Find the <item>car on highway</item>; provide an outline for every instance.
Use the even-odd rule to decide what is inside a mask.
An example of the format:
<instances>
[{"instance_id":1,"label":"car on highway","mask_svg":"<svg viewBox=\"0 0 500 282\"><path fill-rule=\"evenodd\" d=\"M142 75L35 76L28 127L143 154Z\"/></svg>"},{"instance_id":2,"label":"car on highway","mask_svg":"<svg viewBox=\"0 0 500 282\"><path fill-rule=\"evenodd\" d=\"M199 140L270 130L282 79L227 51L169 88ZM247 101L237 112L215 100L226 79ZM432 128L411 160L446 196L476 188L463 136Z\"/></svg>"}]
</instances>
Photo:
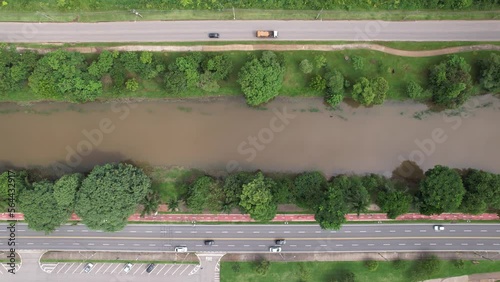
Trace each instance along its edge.
<instances>
[{"instance_id":1,"label":"car on highway","mask_svg":"<svg viewBox=\"0 0 500 282\"><path fill-rule=\"evenodd\" d=\"M443 231L445 229L444 226L440 225L434 225L434 227L433 227L435 231Z\"/></svg>"},{"instance_id":2,"label":"car on highway","mask_svg":"<svg viewBox=\"0 0 500 282\"><path fill-rule=\"evenodd\" d=\"M209 38L219 38L220 34L219 36L219 33L210 33L208 34Z\"/></svg>"},{"instance_id":3,"label":"car on highway","mask_svg":"<svg viewBox=\"0 0 500 282\"><path fill-rule=\"evenodd\" d=\"M275 244L278 245L284 245L286 244L286 240L284 239L277 239L276 241L275 239Z\"/></svg>"},{"instance_id":4,"label":"car on highway","mask_svg":"<svg viewBox=\"0 0 500 282\"><path fill-rule=\"evenodd\" d=\"M84 267L84 271L85 273L89 273L92 269L94 266L94 264L92 263L87 263Z\"/></svg>"},{"instance_id":5,"label":"car on highway","mask_svg":"<svg viewBox=\"0 0 500 282\"><path fill-rule=\"evenodd\" d=\"M155 264L152 263L148 265L146 271L147 273L151 273L154 269L155 268Z\"/></svg>"},{"instance_id":6,"label":"car on highway","mask_svg":"<svg viewBox=\"0 0 500 282\"><path fill-rule=\"evenodd\" d=\"M210 246L214 245L215 243L215 241L213 240L205 240L204 243L205 245Z\"/></svg>"},{"instance_id":7,"label":"car on highway","mask_svg":"<svg viewBox=\"0 0 500 282\"><path fill-rule=\"evenodd\" d=\"M131 270L132 266L132 265L131 263L127 263L127 265L126 263L123 269L124 272L127 273Z\"/></svg>"},{"instance_id":8,"label":"car on highway","mask_svg":"<svg viewBox=\"0 0 500 282\"><path fill-rule=\"evenodd\" d=\"M273 246L269 248L269 250L272 254L273 253L281 252L282 248L281 250L281 246Z\"/></svg>"},{"instance_id":9,"label":"car on highway","mask_svg":"<svg viewBox=\"0 0 500 282\"><path fill-rule=\"evenodd\" d=\"M186 246L178 246L174 248L175 252L187 252L188 250Z\"/></svg>"}]
</instances>

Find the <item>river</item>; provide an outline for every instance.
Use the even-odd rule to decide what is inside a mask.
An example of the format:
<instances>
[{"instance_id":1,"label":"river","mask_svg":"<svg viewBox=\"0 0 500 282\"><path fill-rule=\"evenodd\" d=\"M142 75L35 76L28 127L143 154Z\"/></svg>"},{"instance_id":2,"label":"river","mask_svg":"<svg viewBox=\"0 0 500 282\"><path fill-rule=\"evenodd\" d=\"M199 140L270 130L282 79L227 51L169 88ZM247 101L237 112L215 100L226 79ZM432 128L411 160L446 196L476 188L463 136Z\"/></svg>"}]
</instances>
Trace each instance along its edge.
<instances>
[{"instance_id":1,"label":"river","mask_svg":"<svg viewBox=\"0 0 500 282\"><path fill-rule=\"evenodd\" d=\"M15 167L48 166L67 171L84 171L97 164L131 159L157 165L190 167L214 171L254 170L292 172L319 170L329 176L342 173L372 173L389 174L405 160L412 160L425 170L439 164L460 168L474 167L500 174L500 100L490 96L472 98L463 110L443 113L427 113L425 105L406 102L388 102L383 105L370 108L355 108L343 103L337 111L331 111L318 99L275 100L262 109L252 109L246 106L243 100L235 98L216 101L144 102L130 104L98 103L75 105L60 103L39 103L28 107L5 103L0 105L0 169Z\"/></svg>"}]
</instances>

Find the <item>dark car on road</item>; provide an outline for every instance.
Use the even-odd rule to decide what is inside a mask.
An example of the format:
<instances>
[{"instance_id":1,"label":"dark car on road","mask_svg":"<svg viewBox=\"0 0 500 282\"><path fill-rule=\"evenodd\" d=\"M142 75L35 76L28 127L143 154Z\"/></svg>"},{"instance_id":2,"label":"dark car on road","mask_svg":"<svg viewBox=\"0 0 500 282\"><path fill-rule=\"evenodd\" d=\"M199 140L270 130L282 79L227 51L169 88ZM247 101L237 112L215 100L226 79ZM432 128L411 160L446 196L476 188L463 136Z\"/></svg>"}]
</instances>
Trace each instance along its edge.
<instances>
[{"instance_id":1,"label":"dark car on road","mask_svg":"<svg viewBox=\"0 0 500 282\"><path fill-rule=\"evenodd\" d=\"M205 240L204 243L205 245L210 246L214 245L215 241L214 243L214 240Z\"/></svg>"},{"instance_id":2,"label":"dark car on road","mask_svg":"<svg viewBox=\"0 0 500 282\"><path fill-rule=\"evenodd\" d=\"M276 245L285 245L286 244L286 240L284 239L278 239L275 241Z\"/></svg>"},{"instance_id":3,"label":"dark car on road","mask_svg":"<svg viewBox=\"0 0 500 282\"><path fill-rule=\"evenodd\" d=\"M219 36L219 33L210 33L208 34L209 38L219 38L220 34Z\"/></svg>"},{"instance_id":4,"label":"dark car on road","mask_svg":"<svg viewBox=\"0 0 500 282\"><path fill-rule=\"evenodd\" d=\"M146 270L147 273L151 273L154 269L155 268L155 264L149 264Z\"/></svg>"}]
</instances>

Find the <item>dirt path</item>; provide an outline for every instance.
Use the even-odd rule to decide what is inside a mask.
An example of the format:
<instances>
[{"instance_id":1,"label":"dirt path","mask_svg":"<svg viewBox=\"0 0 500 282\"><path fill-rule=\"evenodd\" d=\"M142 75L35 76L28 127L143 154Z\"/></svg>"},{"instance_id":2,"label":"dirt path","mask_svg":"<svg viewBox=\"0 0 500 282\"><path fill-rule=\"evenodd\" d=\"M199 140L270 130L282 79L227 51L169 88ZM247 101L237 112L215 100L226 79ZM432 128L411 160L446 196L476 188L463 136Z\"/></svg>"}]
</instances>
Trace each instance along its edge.
<instances>
[{"instance_id":1,"label":"dirt path","mask_svg":"<svg viewBox=\"0 0 500 282\"><path fill-rule=\"evenodd\" d=\"M83 53L98 53L105 50L114 51L142 51L165 52L189 52L198 51L209 52L232 51L251 51L262 50L285 51L312 50L310 51L329 51L352 50L360 49L377 51L394 55L408 57L425 57L450 54L463 52L478 51L500 51L500 46L491 44L451 47L433 50L417 51L400 50L376 44L363 43L357 44L321 45L303 44L305 45L287 45L265 44L239 44L221 45L217 46L211 45L183 46L160 46L138 45L129 45L110 47L68 47L63 49L70 51L77 51ZM37 48L17 47L18 51L27 50L32 50L44 54L60 48Z\"/></svg>"}]
</instances>

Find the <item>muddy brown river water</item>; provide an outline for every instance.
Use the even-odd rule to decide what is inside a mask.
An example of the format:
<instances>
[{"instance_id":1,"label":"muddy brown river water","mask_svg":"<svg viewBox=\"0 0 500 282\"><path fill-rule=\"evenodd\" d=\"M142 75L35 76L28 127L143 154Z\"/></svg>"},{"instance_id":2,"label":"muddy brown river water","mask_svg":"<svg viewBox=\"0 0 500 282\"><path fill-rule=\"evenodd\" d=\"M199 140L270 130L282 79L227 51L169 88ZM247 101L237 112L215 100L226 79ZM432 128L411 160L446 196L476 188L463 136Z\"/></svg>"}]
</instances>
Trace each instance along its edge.
<instances>
[{"instance_id":1,"label":"muddy brown river water","mask_svg":"<svg viewBox=\"0 0 500 282\"><path fill-rule=\"evenodd\" d=\"M241 99L206 102L145 102L133 104L93 103L82 105L72 105L59 103L39 104L30 107L7 104L0 105L0 169L14 167L47 166L65 170L84 171L96 164L129 159L148 162L154 165L176 165L211 170L253 170L298 172L308 170L319 170L328 175L350 172L361 173L369 172L387 174L406 160L413 160L425 170L437 164L461 168L473 167L500 173L500 101L490 95L471 99L463 110L443 113L427 113L425 104L391 102L372 108L353 108L343 103L340 110L329 111L319 99L300 99L289 101L274 101L262 109L249 109Z\"/></svg>"}]
</instances>

